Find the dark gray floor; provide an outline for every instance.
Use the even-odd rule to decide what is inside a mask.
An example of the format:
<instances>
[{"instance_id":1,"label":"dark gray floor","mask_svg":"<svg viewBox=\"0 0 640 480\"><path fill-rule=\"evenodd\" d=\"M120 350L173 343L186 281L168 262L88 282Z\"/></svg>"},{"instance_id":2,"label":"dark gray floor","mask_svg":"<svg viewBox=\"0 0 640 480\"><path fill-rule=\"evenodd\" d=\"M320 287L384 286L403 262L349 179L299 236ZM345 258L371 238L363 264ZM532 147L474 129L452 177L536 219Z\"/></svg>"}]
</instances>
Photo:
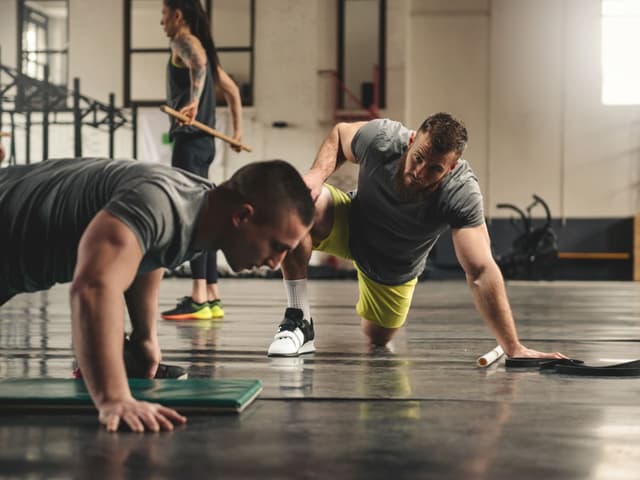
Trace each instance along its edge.
<instances>
[{"instance_id":1,"label":"dark gray floor","mask_svg":"<svg viewBox=\"0 0 640 480\"><path fill-rule=\"evenodd\" d=\"M223 280L221 284L227 317L217 322L161 322L159 330L165 362L187 366L192 376L227 378L258 378L264 382L263 394L245 413L237 416L190 416L188 425L171 433L138 435L129 433L108 434L101 429L94 415L0 416L0 477L31 478L341 478L546 479L640 479L640 378L579 378L552 374L506 371L502 362L485 370L475 367L475 358L495 346L472 305L466 285L461 282L428 282L419 284L408 324L394 342L393 351L370 351L361 334L353 308L357 293L355 281L314 281L309 284L317 337L315 354L296 359L270 359L264 354L282 314L284 293L279 280ZM532 348L560 351L596 365L640 358L640 283L511 283L509 290L521 337ZM72 366L67 288L62 286L49 292L16 297L0 310L0 377L68 377ZM189 289L189 281L169 279L162 284L162 308L169 306Z\"/></svg>"}]
</instances>

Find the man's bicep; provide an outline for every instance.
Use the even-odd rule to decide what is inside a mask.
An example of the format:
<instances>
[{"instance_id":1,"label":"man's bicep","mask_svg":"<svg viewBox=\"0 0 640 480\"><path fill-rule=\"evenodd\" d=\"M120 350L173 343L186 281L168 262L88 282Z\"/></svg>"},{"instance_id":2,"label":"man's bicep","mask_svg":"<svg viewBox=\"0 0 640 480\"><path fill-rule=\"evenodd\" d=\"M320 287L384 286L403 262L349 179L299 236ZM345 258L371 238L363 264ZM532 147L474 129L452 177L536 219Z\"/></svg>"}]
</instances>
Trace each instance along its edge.
<instances>
[{"instance_id":1,"label":"man's bicep","mask_svg":"<svg viewBox=\"0 0 640 480\"><path fill-rule=\"evenodd\" d=\"M83 234L79 243L77 259L73 282L77 286L81 284L100 284L107 283L112 287L124 290L134 281L143 253L137 237L127 225L109 212L102 210L92 220Z\"/></svg>"},{"instance_id":2,"label":"man's bicep","mask_svg":"<svg viewBox=\"0 0 640 480\"><path fill-rule=\"evenodd\" d=\"M482 270L488 265L493 262L490 245L490 241L487 228L485 222L478 226L452 229L452 238L457 258L463 268L467 274L473 275Z\"/></svg>"}]
</instances>

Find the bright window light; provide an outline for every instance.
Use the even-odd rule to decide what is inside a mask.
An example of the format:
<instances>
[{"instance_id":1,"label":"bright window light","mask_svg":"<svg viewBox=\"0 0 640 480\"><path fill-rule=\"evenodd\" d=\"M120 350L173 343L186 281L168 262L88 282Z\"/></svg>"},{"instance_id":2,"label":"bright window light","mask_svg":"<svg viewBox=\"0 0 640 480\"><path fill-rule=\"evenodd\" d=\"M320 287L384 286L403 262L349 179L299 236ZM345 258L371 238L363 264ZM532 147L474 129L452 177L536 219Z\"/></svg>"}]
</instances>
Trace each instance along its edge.
<instances>
[{"instance_id":1,"label":"bright window light","mask_svg":"<svg viewBox=\"0 0 640 480\"><path fill-rule=\"evenodd\" d=\"M602 0L602 102L606 105L633 105L640 104L640 0Z\"/></svg>"},{"instance_id":2,"label":"bright window light","mask_svg":"<svg viewBox=\"0 0 640 480\"><path fill-rule=\"evenodd\" d=\"M37 39L35 27L34 29L33 26L29 25L29 28L26 33L26 44L23 48L26 50L36 50L37 48L36 39L36 37Z\"/></svg>"}]
</instances>

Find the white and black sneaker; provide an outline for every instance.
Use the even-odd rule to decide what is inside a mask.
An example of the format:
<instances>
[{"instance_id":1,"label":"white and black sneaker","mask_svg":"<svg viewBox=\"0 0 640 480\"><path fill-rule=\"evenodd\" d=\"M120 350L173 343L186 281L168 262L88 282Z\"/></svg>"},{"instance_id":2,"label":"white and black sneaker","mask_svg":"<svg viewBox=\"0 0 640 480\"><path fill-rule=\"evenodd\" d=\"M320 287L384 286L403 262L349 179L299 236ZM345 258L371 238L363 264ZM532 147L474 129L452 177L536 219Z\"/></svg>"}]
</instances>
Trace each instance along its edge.
<instances>
[{"instance_id":1,"label":"white and black sneaker","mask_svg":"<svg viewBox=\"0 0 640 480\"><path fill-rule=\"evenodd\" d=\"M313 321L304 319L304 315L302 309L292 308L287 308L283 320L279 326L279 330L276 334L268 350L268 356L283 356L290 357L297 356L301 354L310 353L315 351Z\"/></svg>"}]
</instances>

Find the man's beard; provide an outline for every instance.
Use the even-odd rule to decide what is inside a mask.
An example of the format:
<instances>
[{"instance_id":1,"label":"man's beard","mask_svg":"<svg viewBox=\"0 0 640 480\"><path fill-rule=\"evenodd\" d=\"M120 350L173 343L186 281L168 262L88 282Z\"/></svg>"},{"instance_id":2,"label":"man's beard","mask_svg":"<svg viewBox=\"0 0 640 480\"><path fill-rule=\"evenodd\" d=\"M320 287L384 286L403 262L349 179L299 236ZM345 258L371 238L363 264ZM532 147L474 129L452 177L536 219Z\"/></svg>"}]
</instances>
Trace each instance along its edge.
<instances>
[{"instance_id":1,"label":"man's beard","mask_svg":"<svg viewBox=\"0 0 640 480\"><path fill-rule=\"evenodd\" d=\"M407 154L405 153L399 163L398 168L394 177L394 188L399 198L402 203L410 203L427 201L440 186L444 177L439 181L424 188L418 187L414 188L408 187L404 183L406 175L404 171Z\"/></svg>"}]
</instances>

